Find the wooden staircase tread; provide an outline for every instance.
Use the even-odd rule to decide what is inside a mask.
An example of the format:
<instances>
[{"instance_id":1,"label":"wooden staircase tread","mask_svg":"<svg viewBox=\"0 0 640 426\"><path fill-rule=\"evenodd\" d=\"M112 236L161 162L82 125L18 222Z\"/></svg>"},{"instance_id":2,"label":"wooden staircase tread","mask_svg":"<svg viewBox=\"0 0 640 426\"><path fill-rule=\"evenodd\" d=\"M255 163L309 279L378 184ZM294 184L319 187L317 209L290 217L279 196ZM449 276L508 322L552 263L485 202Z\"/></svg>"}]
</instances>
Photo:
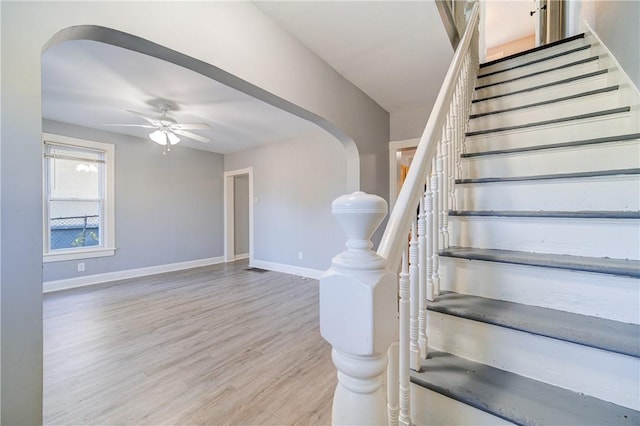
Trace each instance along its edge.
<instances>
[{"instance_id":1,"label":"wooden staircase tread","mask_svg":"<svg viewBox=\"0 0 640 426\"><path fill-rule=\"evenodd\" d=\"M486 88L508 83L524 79L567 68L599 60L599 56L596 55L588 58L577 61L572 62L547 69L538 71L524 75L505 80L500 81L488 84L476 86L474 90L480 90Z\"/></svg>"},{"instance_id":2,"label":"wooden staircase tread","mask_svg":"<svg viewBox=\"0 0 640 426\"><path fill-rule=\"evenodd\" d=\"M475 119L487 116L512 112L556 103L565 101L572 100L595 95L614 91L619 89L619 85L614 85L603 88L588 91L568 96L561 97L533 103L514 107L491 111L482 113L473 114L469 115L470 119Z\"/></svg>"},{"instance_id":3,"label":"wooden staircase tread","mask_svg":"<svg viewBox=\"0 0 640 426\"><path fill-rule=\"evenodd\" d=\"M603 75L609 71L606 68L601 70L591 72L544 84L530 87L523 89L511 92L486 97L472 100L472 103L476 103L504 97L509 96L530 92L555 86L574 82L588 78Z\"/></svg>"},{"instance_id":4,"label":"wooden staircase tread","mask_svg":"<svg viewBox=\"0 0 640 426\"><path fill-rule=\"evenodd\" d=\"M461 158L469 158L492 155L518 153L551 149L574 147L583 146L606 143L629 141L630 140L640 140L640 133L633 133L629 134L619 135L598 138L574 141L555 143L551 144L535 145L515 148L467 153L461 154Z\"/></svg>"},{"instance_id":5,"label":"wooden staircase tread","mask_svg":"<svg viewBox=\"0 0 640 426\"><path fill-rule=\"evenodd\" d=\"M487 134L516 130L562 123L572 121L582 120L629 112L632 109L628 106L622 107L576 115L529 123L495 128L467 132L465 136L469 137Z\"/></svg>"},{"instance_id":6,"label":"wooden staircase tread","mask_svg":"<svg viewBox=\"0 0 640 426\"><path fill-rule=\"evenodd\" d=\"M583 219L640 219L640 211L549 211L532 211L502 210L453 210L448 212L450 216L473 217L502 217L525 218L560 218Z\"/></svg>"},{"instance_id":7,"label":"wooden staircase tread","mask_svg":"<svg viewBox=\"0 0 640 426\"><path fill-rule=\"evenodd\" d=\"M487 77L499 74L505 72L510 71L528 66L534 65L540 63L553 59L585 50L590 49L592 46L588 44L576 48L561 52L542 58L505 68L491 72L483 74L478 75L478 79Z\"/></svg>"},{"instance_id":8,"label":"wooden staircase tread","mask_svg":"<svg viewBox=\"0 0 640 426\"><path fill-rule=\"evenodd\" d=\"M563 44L576 40L580 39L584 39L585 35L586 34L582 33L574 36L570 37L540 46L524 51L520 52L501 58L491 61L483 63L479 65L480 69L488 67L495 64L508 61L512 59L520 57L533 53L545 50Z\"/></svg>"},{"instance_id":9,"label":"wooden staircase tread","mask_svg":"<svg viewBox=\"0 0 640 426\"><path fill-rule=\"evenodd\" d=\"M542 336L621 354L634 357L640 357L640 325L623 323L617 321L529 305L450 292L444 292L433 302L426 303L428 310Z\"/></svg>"},{"instance_id":10,"label":"wooden staircase tread","mask_svg":"<svg viewBox=\"0 0 640 426\"><path fill-rule=\"evenodd\" d=\"M562 179L585 178L590 178L623 175L636 175L640 174L640 168L631 168L629 169L601 170L594 171L567 173L562 173L541 175L521 176L499 177L474 178L470 179L456 179L455 184L471 184L494 183L507 182L530 181L543 180Z\"/></svg>"},{"instance_id":11,"label":"wooden staircase tread","mask_svg":"<svg viewBox=\"0 0 640 426\"><path fill-rule=\"evenodd\" d=\"M440 252L440 256L450 257L463 259L515 264L529 266L541 267L607 274L640 278L640 261L635 260L604 258L598 258L582 256L524 252L507 250L470 248L465 247L451 247Z\"/></svg>"},{"instance_id":12,"label":"wooden staircase tread","mask_svg":"<svg viewBox=\"0 0 640 426\"><path fill-rule=\"evenodd\" d=\"M637 425L640 421L640 412L608 402L541 382L483 364L478 363L443 352L433 351L423 363L421 372L411 371L411 382L459 401L496 416L520 425Z\"/></svg>"}]
</instances>

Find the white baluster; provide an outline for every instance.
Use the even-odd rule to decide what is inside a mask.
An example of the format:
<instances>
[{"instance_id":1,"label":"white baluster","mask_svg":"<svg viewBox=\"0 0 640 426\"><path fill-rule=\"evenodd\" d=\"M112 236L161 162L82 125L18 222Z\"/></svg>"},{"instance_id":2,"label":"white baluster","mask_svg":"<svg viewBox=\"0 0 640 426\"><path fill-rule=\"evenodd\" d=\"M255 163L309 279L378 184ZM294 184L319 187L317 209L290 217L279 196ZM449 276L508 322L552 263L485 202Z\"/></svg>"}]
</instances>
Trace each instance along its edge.
<instances>
[{"instance_id":1,"label":"white baluster","mask_svg":"<svg viewBox=\"0 0 640 426\"><path fill-rule=\"evenodd\" d=\"M410 368L415 371L421 371L421 366L420 349L418 344L419 332L418 320L419 310L419 267L417 225L417 216L412 222L411 235L409 247L410 279L410 291L409 295L410 301L410 320L409 324L410 336Z\"/></svg>"},{"instance_id":2,"label":"white baluster","mask_svg":"<svg viewBox=\"0 0 640 426\"><path fill-rule=\"evenodd\" d=\"M427 251L426 228L426 222L425 201L426 193L420 198L418 222L418 241L419 273L419 303L418 310L419 308L418 320L419 334L418 341L421 359L426 359L428 354L428 339L426 333L426 311L427 289Z\"/></svg>"},{"instance_id":3,"label":"white baluster","mask_svg":"<svg viewBox=\"0 0 640 426\"><path fill-rule=\"evenodd\" d=\"M398 355L399 346L397 341L390 346L388 353L387 382L387 405L389 426L394 426L398 425L399 409L399 380L398 376L399 372Z\"/></svg>"},{"instance_id":4,"label":"white baluster","mask_svg":"<svg viewBox=\"0 0 640 426\"><path fill-rule=\"evenodd\" d=\"M409 284L408 255L406 247L403 250L401 271L399 275L399 294L400 298L399 307L400 314L399 347L399 424L404 425L411 425L410 412L410 375L409 371L410 367L409 318Z\"/></svg>"},{"instance_id":5,"label":"white baluster","mask_svg":"<svg viewBox=\"0 0 640 426\"><path fill-rule=\"evenodd\" d=\"M432 231L433 236L431 241L432 247L432 277L434 293L434 296L438 296L440 292L439 271L439 256L438 256L440 244L440 234L439 219L440 213L438 187L437 160L438 159L434 158L432 168L431 185L432 199L433 203L432 224L433 224Z\"/></svg>"},{"instance_id":6,"label":"white baluster","mask_svg":"<svg viewBox=\"0 0 640 426\"><path fill-rule=\"evenodd\" d=\"M441 140L441 165L438 171L439 199L440 216L441 238L440 246L445 249L448 245L448 169L448 151L450 139L449 125L450 119L450 114L448 114L442 131L444 136Z\"/></svg>"},{"instance_id":7,"label":"white baluster","mask_svg":"<svg viewBox=\"0 0 640 426\"><path fill-rule=\"evenodd\" d=\"M383 387L383 378L387 363L387 352L391 343L397 339L397 283L395 275L386 271L386 260L373 252L370 237L386 215L387 209L386 201L378 196L358 192L335 199L332 205L333 214L337 217L348 237L345 251L333 258L331 268L320 278L320 330L323 337L333 346L332 359L338 371L338 381L333 402L333 425L369 424L374 425L388 424L386 393Z\"/></svg>"},{"instance_id":8,"label":"white baluster","mask_svg":"<svg viewBox=\"0 0 640 426\"><path fill-rule=\"evenodd\" d=\"M426 184L426 190L424 196L425 219L426 233L426 281L426 297L428 301L434 301L433 265L433 242L435 237L434 235L433 212L433 201L431 185L433 178L427 177ZM426 320L426 306L425 308L425 322Z\"/></svg>"}]
</instances>

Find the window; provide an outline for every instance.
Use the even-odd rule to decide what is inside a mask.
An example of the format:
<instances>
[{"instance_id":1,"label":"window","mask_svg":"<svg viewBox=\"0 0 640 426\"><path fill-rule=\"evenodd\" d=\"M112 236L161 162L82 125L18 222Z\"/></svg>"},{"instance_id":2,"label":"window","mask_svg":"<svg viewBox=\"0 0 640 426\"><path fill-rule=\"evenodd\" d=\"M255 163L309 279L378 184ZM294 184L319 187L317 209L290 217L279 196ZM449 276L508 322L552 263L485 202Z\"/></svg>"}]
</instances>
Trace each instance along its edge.
<instances>
[{"instance_id":1,"label":"window","mask_svg":"<svg viewBox=\"0 0 640 426\"><path fill-rule=\"evenodd\" d=\"M113 188L114 174L114 145L59 136L44 133L44 240L44 262L60 261L113 255L115 251L114 206Z\"/></svg>"}]
</instances>

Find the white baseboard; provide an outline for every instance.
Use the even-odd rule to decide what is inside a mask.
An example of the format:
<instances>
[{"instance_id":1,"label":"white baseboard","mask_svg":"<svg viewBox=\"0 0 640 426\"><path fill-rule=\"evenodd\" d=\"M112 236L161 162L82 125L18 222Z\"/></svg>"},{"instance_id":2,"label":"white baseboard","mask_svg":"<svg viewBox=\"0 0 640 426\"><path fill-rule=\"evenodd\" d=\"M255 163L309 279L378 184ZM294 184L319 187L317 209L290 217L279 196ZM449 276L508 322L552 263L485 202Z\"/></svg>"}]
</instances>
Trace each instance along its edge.
<instances>
[{"instance_id":1,"label":"white baseboard","mask_svg":"<svg viewBox=\"0 0 640 426\"><path fill-rule=\"evenodd\" d=\"M317 280L326 271L309 268L300 267L291 265L283 264L272 262L253 259L250 263L250 266L253 267L300 276Z\"/></svg>"},{"instance_id":2,"label":"white baseboard","mask_svg":"<svg viewBox=\"0 0 640 426\"><path fill-rule=\"evenodd\" d=\"M224 259L221 255L220 257L209 258L175 263L112 272L58 280L49 281L43 282L43 292L45 293L74 288L87 286L121 280L175 271L217 264L224 263Z\"/></svg>"},{"instance_id":3,"label":"white baseboard","mask_svg":"<svg viewBox=\"0 0 640 426\"><path fill-rule=\"evenodd\" d=\"M234 261L246 259L250 258L249 257L249 253L246 253L242 254L236 254L234 257Z\"/></svg>"}]
</instances>

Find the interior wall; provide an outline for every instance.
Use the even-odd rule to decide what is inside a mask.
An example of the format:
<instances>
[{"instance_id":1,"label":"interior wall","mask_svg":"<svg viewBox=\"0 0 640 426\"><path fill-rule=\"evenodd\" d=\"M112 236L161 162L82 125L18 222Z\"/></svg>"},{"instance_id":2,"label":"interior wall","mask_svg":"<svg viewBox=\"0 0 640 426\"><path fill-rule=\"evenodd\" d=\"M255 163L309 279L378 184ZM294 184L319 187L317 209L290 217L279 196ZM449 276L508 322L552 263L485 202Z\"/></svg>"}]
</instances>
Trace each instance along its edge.
<instances>
[{"instance_id":1,"label":"interior wall","mask_svg":"<svg viewBox=\"0 0 640 426\"><path fill-rule=\"evenodd\" d=\"M257 92L313 114L324 123L329 123L345 135L342 140L356 143L347 147L351 154L349 171L357 170L356 176L349 175L349 192L358 189L388 197L387 144L389 140L389 114L380 106L263 14L251 2L36 2L2 1L0 30L1 48L1 89L0 188L2 197L0 259L1 327L1 408L3 424L39 424L42 420L42 200L41 135L42 131L40 62L43 49L54 35L70 27L92 25L115 29L135 35L219 68L243 81ZM148 16L151 9L156 16L171 16L171 26L190 31L169 31Z\"/></svg>"},{"instance_id":2,"label":"interior wall","mask_svg":"<svg viewBox=\"0 0 640 426\"><path fill-rule=\"evenodd\" d=\"M293 140L225 155L224 166L227 171L249 167L253 168L254 221L253 226L254 239L253 254L255 260L311 269L324 270L328 268L333 257L343 250L346 239L338 223L331 213L331 204L334 199L346 193L346 159L344 149L338 141L331 137L317 137ZM297 257L301 251L303 259Z\"/></svg>"},{"instance_id":3,"label":"interior wall","mask_svg":"<svg viewBox=\"0 0 640 426\"><path fill-rule=\"evenodd\" d=\"M431 106L429 106L392 113L390 116L390 141L396 141L417 138L421 137L431 112ZM435 99L434 100L430 105L434 105Z\"/></svg>"},{"instance_id":4,"label":"interior wall","mask_svg":"<svg viewBox=\"0 0 640 426\"><path fill-rule=\"evenodd\" d=\"M632 80L637 89L640 88L640 2L636 1L603 1L597 2L595 14L596 18L595 26L591 25L603 42L610 50L625 72Z\"/></svg>"},{"instance_id":5,"label":"interior wall","mask_svg":"<svg viewBox=\"0 0 640 426\"><path fill-rule=\"evenodd\" d=\"M234 177L234 255L248 255L249 251L249 180L248 175L239 175Z\"/></svg>"},{"instance_id":6,"label":"interior wall","mask_svg":"<svg viewBox=\"0 0 640 426\"><path fill-rule=\"evenodd\" d=\"M162 147L148 140L51 121L45 120L42 129L48 133L115 144L115 163L116 255L82 260L86 268L84 272L76 271L79 260L45 263L43 270L44 281L48 281L160 265L219 257L223 256L223 155L176 146L166 155L162 155Z\"/></svg>"}]
</instances>

